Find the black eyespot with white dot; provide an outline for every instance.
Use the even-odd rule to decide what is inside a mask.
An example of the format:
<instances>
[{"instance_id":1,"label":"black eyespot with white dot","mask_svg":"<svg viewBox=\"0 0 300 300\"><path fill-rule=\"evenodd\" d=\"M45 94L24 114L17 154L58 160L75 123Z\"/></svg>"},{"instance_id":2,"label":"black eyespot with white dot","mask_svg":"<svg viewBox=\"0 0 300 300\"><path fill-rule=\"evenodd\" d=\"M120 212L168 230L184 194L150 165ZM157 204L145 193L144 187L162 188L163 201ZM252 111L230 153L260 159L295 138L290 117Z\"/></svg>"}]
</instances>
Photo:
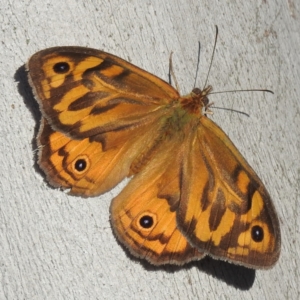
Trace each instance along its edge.
<instances>
[{"instance_id":1,"label":"black eyespot with white dot","mask_svg":"<svg viewBox=\"0 0 300 300\"><path fill-rule=\"evenodd\" d=\"M253 241L257 242L261 242L264 238L264 231L262 227L257 225L256 225L252 227L251 232L251 236Z\"/></svg>"},{"instance_id":2,"label":"black eyespot with white dot","mask_svg":"<svg viewBox=\"0 0 300 300\"><path fill-rule=\"evenodd\" d=\"M152 227L154 223L154 221L152 217L148 215L145 215L141 217L139 221L140 226L143 228L148 229Z\"/></svg>"},{"instance_id":3,"label":"black eyespot with white dot","mask_svg":"<svg viewBox=\"0 0 300 300\"><path fill-rule=\"evenodd\" d=\"M76 171L81 172L82 172L86 169L87 165L87 164L86 160L82 159L79 159L75 162L75 166L74 164Z\"/></svg>"},{"instance_id":4,"label":"black eyespot with white dot","mask_svg":"<svg viewBox=\"0 0 300 300\"><path fill-rule=\"evenodd\" d=\"M54 72L58 74L64 74L69 72L70 68L70 67L69 63L65 62L59 62L57 63L53 66L53 68Z\"/></svg>"}]
</instances>

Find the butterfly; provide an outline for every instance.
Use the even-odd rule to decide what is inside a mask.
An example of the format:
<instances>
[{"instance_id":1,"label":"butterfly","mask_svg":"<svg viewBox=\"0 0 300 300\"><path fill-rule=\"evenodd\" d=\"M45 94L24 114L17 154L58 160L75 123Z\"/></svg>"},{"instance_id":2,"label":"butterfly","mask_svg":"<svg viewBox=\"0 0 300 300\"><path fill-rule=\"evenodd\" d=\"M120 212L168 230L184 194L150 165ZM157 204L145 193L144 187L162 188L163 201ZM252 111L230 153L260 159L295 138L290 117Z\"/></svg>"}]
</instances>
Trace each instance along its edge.
<instances>
[{"instance_id":1,"label":"butterfly","mask_svg":"<svg viewBox=\"0 0 300 300\"><path fill-rule=\"evenodd\" d=\"M37 139L39 150L38 162L51 186L69 189L70 194L84 197L97 196L110 190L127 177L131 178L128 184L111 203L110 212L111 225L117 238L135 256L146 260L155 265L168 264L182 264L208 256L252 268L270 268L278 260L280 252L280 232L278 218L268 192L259 178L221 128L209 119L205 111L209 105L208 96L212 89L210 85L201 90L195 87L190 94L183 96L169 84L161 79L116 56L99 50L81 47L54 47L35 53L27 63L29 82L43 114Z\"/></svg>"}]
</instances>

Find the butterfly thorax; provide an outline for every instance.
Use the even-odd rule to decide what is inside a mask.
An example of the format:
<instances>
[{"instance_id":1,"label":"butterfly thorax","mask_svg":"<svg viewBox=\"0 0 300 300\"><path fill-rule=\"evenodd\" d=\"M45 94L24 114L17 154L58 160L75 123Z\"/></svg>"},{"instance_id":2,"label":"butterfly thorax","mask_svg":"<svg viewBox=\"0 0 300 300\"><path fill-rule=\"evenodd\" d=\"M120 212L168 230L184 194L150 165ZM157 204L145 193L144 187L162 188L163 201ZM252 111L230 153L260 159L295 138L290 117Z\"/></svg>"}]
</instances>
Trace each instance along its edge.
<instances>
[{"instance_id":1,"label":"butterfly thorax","mask_svg":"<svg viewBox=\"0 0 300 300\"><path fill-rule=\"evenodd\" d=\"M210 86L208 86L202 90L198 88L194 88L191 93L187 95L180 98L180 101L181 107L185 109L188 113L198 115L196 116L202 115L202 109L207 107L209 103L208 95L211 91L212 90L212 86L208 85Z\"/></svg>"},{"instance_id":2,"label":"butterfly thorax","mask_svg":"<svg viewBox=\"0 0 300 300\"><path fill-rule=\"evenodd\" d=\"M190 94L179 98L175 105L169 106L170 110L160 121L162 125L157 135L149 146L144 149L144 150L133 162L130 169L130 175L139 173L157 154L163 148L165 143L169 143L171 141L178 152L180 147L188 135L189 136L195 131L199 124L199 119L203 116L202 109L207 107L209 101L207 97L213 87L209 86L202 91L198 88L194 88Z\"/></svg>"},{"instance_id":3,"label":"butterfly thorax","mask_svg":"<svg viewBox=\"0 0 300 300\"><path fill-rule=\"evenodd\" d=\"M172 144L174 148L169 151L178 151L181 145L184 141L187 136L198 126L199 122L199 117L191 113L184 109L179 105L174 105L165 116L158 120L161 124L160 130L154 135L151 143L145 147L143 151L133 162L130 168L129 176L139 173L149 162L155 158L157 154L167 145Z\"/></svg>"}]
</instances>

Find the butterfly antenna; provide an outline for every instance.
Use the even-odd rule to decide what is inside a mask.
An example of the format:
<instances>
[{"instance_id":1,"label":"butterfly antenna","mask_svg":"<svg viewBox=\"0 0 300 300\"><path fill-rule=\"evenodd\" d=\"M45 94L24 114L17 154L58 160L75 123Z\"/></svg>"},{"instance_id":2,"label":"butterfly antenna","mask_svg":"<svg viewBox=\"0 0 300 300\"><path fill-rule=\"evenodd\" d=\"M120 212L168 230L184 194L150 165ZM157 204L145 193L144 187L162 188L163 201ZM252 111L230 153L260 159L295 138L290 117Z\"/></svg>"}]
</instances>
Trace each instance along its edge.
<instances>
[{"instance_id":1,"label":"butterfly antenna","mask_svg":"<svg viewBox=\"0 0 300 300\"><path fill-rule=\"evenodd\" d=\"M265 89L243 89L241 90L229 90L225 91L211 92L210 95L215 94L227 93L244 92L267 92L273 94L275 93L271 90Z\"/></svg>"},{"instance_id":2,"label":"butterfly antenna","mask_svg":"<svg viewBox=\"0 0 300 300\"><path fill-rule=\"evenodd\" d=\"M273 94L274 94L274 92L270 90L266 89L245 89L241 90L232 90L216 92L211 92L210 95L216 94L227 93L244 92L267 92ZM245 115L249 117L249 114L246 113L241 111L229 108L219 107L213 106L214 109L219 109L231 111L239 113ZM212 102L208 105L211 106L213 105L213 102Z\"/></svg>"},{"instance_id":3,"label":"butterfly antenna","mask_svg":"<svg viewBox=\"0 0 300 300\"><path fill-rule=\"evenodd\" d=\"M206 80L203 88L204 90L207 85L208 79L212 64L215 52L216 45L218 36L218 27L216 24L216 32L214 45L211 59L209 68L206 79Z\"/></svg>"},{"instance_id":4,"label":"butterfly antenna","mask_svg":"<svg viewBox=\"0 0 300 300\"><path fill-rule=\"evenodd\" d=\"M200 63L200 59L201 45L199 40L198 45L198 56L197 65L195 77L194 87L193 88L197 87L196 86L196 82L198 75L199 67Z\"/></svg>"},{"instance_id":5,"label":"butterfly antenna","mask_svg":"<svg viewBox=\"0 0 300 300\"><path fill-rule=\"evenodd\" d=\"M169 61L169 80L171 85L171 81L172 77L173 77L176 89L180 95L180 91L178 82L175 75L173 67L172 58L173 53L171 50Z\"/></svg>"},{"instance_id":6,"label":"butterfly antenna","mask_svg":"<svg viewBox=\"0 0 300 300\"><path fill-rule=\"evenodd\" d=\"M244 115L248 117L249 117L251 116L247 113L239 110L236 110L231 108L227 108L221 107L213 106L212 105L213 109L217 109L229 111L238 113Z\"/></svg>"}]
</instances>

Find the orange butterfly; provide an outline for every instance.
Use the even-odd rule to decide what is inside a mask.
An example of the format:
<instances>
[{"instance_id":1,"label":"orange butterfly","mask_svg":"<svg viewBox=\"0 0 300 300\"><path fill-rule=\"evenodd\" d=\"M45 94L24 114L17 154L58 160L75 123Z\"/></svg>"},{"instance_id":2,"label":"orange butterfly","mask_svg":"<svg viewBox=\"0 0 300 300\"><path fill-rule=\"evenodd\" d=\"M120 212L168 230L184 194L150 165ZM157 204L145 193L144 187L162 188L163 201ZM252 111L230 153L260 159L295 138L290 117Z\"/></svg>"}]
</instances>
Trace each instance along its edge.
<instances>
[{"instance_id":1,"label":"orange butterfly","mask_svg":"<svg viewBox=\"0 0 300 300\"><path fill-rule=\"evenodd\" d=\"M86 197L99 195L110 190L126 177L132 176L130 182L112 202L110 210L112 227L117 237L135 256L143 258L156 265L169 263L182 264L208 255L252 268L269 268L277 261L280 251L280 232L278 219L269 195L261 181L224 132L202 112L208 105L208 95L212 89L209 85L202 91L196 88L189 95L183 96L165 81L111 54L98 50L79 47L57 47L43 50L33 55L28 62L29 80L39 104L43 116L38 137L40 166L53 186L70 189L71 194Z\"/></svg>"}]
</instances>

